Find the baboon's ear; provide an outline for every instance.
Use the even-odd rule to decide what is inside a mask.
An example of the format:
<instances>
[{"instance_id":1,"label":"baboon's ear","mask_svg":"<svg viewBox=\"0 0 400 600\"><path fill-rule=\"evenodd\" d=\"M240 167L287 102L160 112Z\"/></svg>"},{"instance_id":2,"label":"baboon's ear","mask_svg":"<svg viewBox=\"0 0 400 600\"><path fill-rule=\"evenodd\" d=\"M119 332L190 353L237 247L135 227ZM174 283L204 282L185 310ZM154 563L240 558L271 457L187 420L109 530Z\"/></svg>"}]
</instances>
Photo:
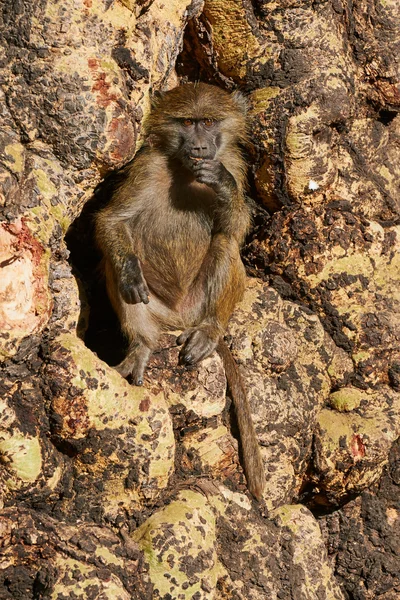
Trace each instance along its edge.
<instances>
[{"instance_id":1,"label":"baboon's ear","mask_svg":"<svg viewBox=\"0 0 400 600\"><path fill-rule=\"evenodd\" d=\"M158 107L158 106L160 102L164 96L164 92L162 92L158 90L155 90L151 92L150 97L151 108L152 110Z\"/></svg>"},{"instance_id":2,"label":"baboon's ear","mask_svg":"<svg viewBox=\"0 0 400 600\"><path fill-rule=\"evenodd\" d=\"M236 90L236 91L232 93L232 98L237 108L245 115L247 114L248 107L248 103L246 98L240 91Z\"/></svg>"}]
</instances>

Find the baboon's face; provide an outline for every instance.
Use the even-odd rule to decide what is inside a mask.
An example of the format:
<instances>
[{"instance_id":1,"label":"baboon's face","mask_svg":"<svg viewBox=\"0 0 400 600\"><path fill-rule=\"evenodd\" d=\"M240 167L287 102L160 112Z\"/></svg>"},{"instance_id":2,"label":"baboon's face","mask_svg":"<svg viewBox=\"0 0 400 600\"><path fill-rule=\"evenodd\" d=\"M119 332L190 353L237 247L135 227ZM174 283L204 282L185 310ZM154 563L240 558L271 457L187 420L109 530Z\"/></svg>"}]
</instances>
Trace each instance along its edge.
<instances>
[{"instance_id":1,"label":"baboon's face","mask_svg":"<svg viewBox=\"0 0 400 600\"><path fill-rule=\"evenodd\" d=\"M174 146L170 147L171 155L180 160L184 166L190 167L194 161L201 159L214 159L221 144L220 122L214 119L206 117L198 119L189 118L176 119L174 124L175 134L170 141L174 141Z\"/></svg>"}]
</instances>

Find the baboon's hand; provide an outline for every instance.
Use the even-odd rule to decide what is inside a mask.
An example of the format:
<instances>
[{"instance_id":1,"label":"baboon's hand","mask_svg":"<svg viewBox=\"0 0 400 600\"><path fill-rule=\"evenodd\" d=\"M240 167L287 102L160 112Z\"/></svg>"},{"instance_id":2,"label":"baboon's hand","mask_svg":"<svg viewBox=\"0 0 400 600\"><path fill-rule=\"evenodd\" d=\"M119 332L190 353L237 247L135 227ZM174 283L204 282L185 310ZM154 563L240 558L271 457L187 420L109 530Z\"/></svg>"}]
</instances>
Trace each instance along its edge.
<instances>
[{"instance_id":1,"label":"baboon's hand","mask_svg":"<svg viewBox=\"0 0 400 600\"><path fill-rule=\"evenodd\" d=\"M217 193L230 193L235 189L236 185L234 177L232 175L220 161L209 159L202 159L200 160L196 160L193 165L193 172L198 182L203 183L209 186Z\"/></svg>"},{"instance_id":2,"label":"baboon's hand","mask_svg":"<svg viewBox=\"0 0 400 600\"><path fill-rule=\"evenodd\" d=\"M149 303L149 290L143 275L139 259L134 255L128 255L124 260L120 274L120 281L119 288L122 298L129 304L136 304L142 302L146 304Z\"/></svg>"}]
</instances>

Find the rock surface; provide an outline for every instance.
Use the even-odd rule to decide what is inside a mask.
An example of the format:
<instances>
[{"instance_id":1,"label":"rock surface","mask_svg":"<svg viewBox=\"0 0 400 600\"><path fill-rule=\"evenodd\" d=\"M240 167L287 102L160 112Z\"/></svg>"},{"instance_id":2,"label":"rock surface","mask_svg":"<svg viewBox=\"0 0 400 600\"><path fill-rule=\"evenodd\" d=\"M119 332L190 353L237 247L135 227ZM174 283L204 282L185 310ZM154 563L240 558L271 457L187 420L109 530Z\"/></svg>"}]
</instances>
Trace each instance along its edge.
<instances>
[{"instance_id":1,"label":"rock surface","mask_svg":"<svg viewBox=\"0 0 400 600\"><path fill-rule=\"evenodd\" d=\"M178 599L395 600L400 596L399 503L400 330L399 261L400 18L396 0L310 1L224 0L63 0L5 0L0 11L0 365L0 584L5 600L55 599L172 600ZM107 200L114 170L131 160L141 143L141 125L149 109L151 91L167 89L182 81L198 79L245 92L249 107L249 194L254 198L252 230L243 253L250 278L246 294L232 317L226 337L245 383L266 469L267 484L261 504L249 496L241 466L241 451L221 360L215 354L194 370L179 367L175 333L165 334L150 362L143 389L132 387L111 368L123 355L123 344L97 272L99 258L93 243L93 211Z\"/></svg>"}]
</instances>

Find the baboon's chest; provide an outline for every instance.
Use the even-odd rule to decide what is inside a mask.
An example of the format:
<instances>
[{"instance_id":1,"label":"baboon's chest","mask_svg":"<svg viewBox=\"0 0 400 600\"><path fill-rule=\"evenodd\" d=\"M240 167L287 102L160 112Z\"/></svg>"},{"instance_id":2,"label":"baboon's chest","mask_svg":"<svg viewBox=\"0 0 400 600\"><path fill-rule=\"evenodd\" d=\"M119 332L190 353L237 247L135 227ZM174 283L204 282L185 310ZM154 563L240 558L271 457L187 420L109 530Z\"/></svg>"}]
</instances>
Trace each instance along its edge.
<instances>
[{"instance_id":1,"label":"baboon's chest","mask_svg":"<svg viewBox=\"0 0 400 600\"><path fill-rule=\"evenodd\" d=\"M180 210L170 206L161 211L149 212L135 223L135 239L139 237L137 251L143 267L144 274L150 286L159 290L161 285L174 296L184 294L196 278L201 268L210 246L212 235L212 221L209 215L201 211L194 211Z\"/></svg>"}]
</instances>

